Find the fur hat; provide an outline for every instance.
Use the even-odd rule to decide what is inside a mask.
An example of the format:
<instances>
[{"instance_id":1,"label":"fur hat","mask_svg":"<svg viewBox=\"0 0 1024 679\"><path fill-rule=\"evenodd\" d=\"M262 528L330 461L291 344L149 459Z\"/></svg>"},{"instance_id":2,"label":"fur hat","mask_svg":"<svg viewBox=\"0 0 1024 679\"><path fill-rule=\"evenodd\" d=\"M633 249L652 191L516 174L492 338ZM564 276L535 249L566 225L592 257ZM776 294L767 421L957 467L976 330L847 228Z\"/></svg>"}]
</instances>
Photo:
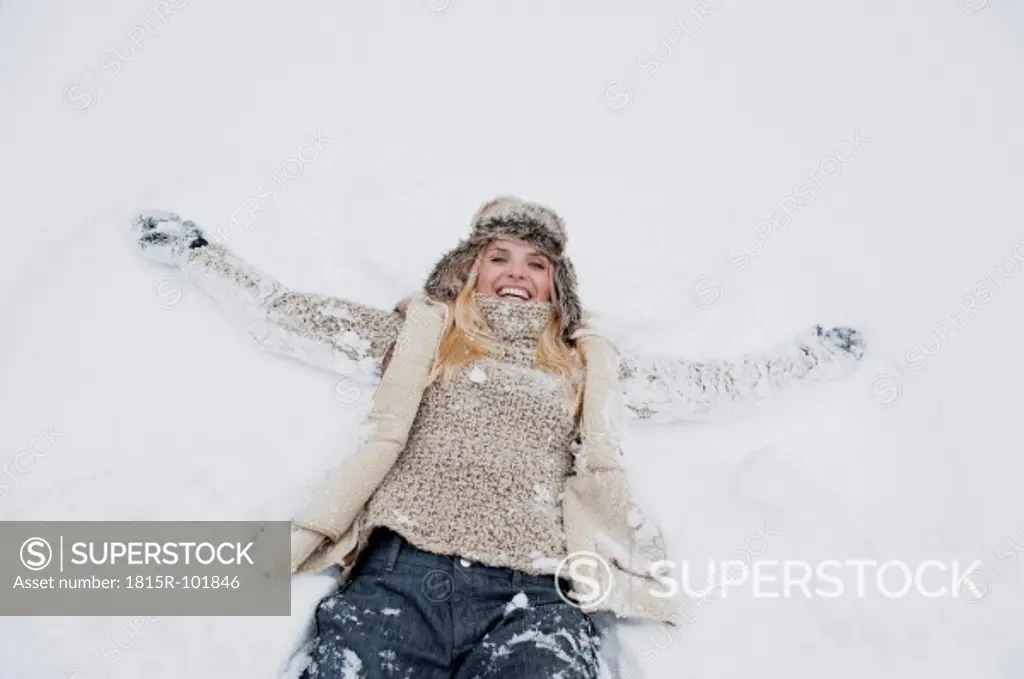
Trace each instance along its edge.
<instances>
[{"instance_id":1,"label":"fur hat","mask_svg":"<svg viewBox=\"0 0 1024 679\"><path fill-rule=\"evenodd\" d=\"M577 279L571 262L565 254L567 234L564 222L554 211L546 207L511 196L498 196L483 204L473 217L470 235L440 259L424 284L424 292L429 296L442 301L453 301L466 282L474 261L485 244L494 238L509 238L523 240L536 247L550 258L554 265L554 300L561 319L562 336L567 343L574 344L571 335L581 324L582 310L577 291Z\"/></svg>"}]
</instances>

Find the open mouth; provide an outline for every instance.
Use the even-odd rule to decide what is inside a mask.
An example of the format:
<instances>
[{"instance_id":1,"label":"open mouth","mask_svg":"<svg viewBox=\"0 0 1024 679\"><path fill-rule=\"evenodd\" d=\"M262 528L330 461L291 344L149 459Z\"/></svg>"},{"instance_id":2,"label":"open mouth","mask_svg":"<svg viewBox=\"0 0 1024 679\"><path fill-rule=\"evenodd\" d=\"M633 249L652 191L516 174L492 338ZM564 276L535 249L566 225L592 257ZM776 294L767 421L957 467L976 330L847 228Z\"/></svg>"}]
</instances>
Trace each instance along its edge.
<instances>
[{"instance_id":1,"label":"open mouth","mask_svg":"<svg viewBox=\"0 0 1024 679\"><path fill-rule=\"evenodd\" d=\"M504 299L507 299L511 301L529 301L532 299L532 295L524 288L513 286L504 286L496 289L496 295Z\"/></svg>"}]
</instances>

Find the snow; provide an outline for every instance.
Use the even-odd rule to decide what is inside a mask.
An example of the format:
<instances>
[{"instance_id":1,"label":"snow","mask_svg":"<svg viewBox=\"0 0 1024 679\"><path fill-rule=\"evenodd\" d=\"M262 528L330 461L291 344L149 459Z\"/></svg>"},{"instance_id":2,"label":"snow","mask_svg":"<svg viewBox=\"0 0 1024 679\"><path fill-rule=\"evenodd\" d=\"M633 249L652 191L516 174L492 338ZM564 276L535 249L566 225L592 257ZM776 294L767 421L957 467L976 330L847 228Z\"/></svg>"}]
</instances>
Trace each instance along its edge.
<instances>
[{"instance_id":1,"label":"snow","mask_svg":"<svg viewBox=\"0 0 1024 679\"><path fill-rule=\"evenodd\" d=\"M394 672L398 669L398 665L396 663L397 655L394 650L388 649L389 650L380 651L379 654L382 659L381 666L382 669L389 672Z\"/></svg>"},{"instance_id":2,"label":"snow","mask_svg":"<svg viewBox=\"0 0 1024 679\"><path fill-rule=\"evenodd\" d=\"M527 608L529 605L529 600L525 592L519 592L507 603L503 614L507 616L515 610Z\"/></svg>"},{"instance_id":3,"label":"snow","mask_svg":"<svg viewBox=\"0 0 1024 679\"><path fill-rule=\"evenodd\" d=\"M553 573L556 571L563 559L555 558L537 554L531 554L531 566L537 573Z\"/></svg>"},{"instance_id":4,"label":"snow","mask_svg":"<svg viewBox=\"0 0 1024 679\"><path fill-rule=\"evenodd\" d=\"M362 668L362 662L358 655L349 649L343 649L344 659L344 663L342 667L342 676L338 679L359 679Z\"/></svg>"},{"instance_id":5,"label":"snow","mask_svg":"<svg viewBox=\"0 0 1024 679\"><path fill-rule=\"evenodd\" d=\"M542 484L535 484L533 502L535 510L549 516L557 517L558 507L555 496L551 489L547 486Z\"/></svg>"},{"instance_id":6,"label":"snow","mask_svg":"<svg viewBox=\"0 0 1024 679\"><path fill-rule=\"evenodd\" d=\"M413 526L417 525L416 521L403 513L393 510L392 515L395 521L404 525L409 526Z\"/></svg>"},{"instance_id":7,"label":"snow","mask_svg":"<svg viewBox=\"0 0 1024 679\"><path fill-rule=\"evenodd\" d=\"M497 657L511 654L515 646L527 643L531 644L537 648L552 653L561 661L578 672L582 673L583 663L580 659L584 657L585 649L581 648L580 640L573 636L571 632L563 628L553 633L547 633L532 629L514 635L506 642L493 651L493 656ZM558 638L563 638L574 652L570 656L559 643Z\"/></svg>"},{"instance_id":8,"label":"snow","mask_svg":"<svg viewBox=\"0 0 1024 679\"><path fill-rule=\"evenodd\" d=\"M202 520L287 519L358 434L360 410L338 402L335 377L265 353L178 271L144 262L127 238L133 213L145 208L171 208L286 284L388 308L418 286L440 254L464 237L472 212L495 193L513 193L554 206L566 219L582 296L621 345L705 359L760 348L815 324L854 326L866 332L868 356L854 378L792 391L740 419L632 428L623 442L638 502L662 526L672 558L723 561L768 521L776 531L763 558L981 561L992 590L974 605L957 598L755 600L741 595L717 598L678 630L624 623L620 633L622 677L752 676L1004 679L1020 671L1024 613L1017 531L1024 522L1024 463L1019 444L1024 239L1022 37L1001 24L1013 3L857 1L669 3L506 3L393 4L170 2L175 11L158 26L150 0L110 0L99 13L86 3L8 0L0 4L0 132L1 316L0 517L4 520ZM103 649L131 623L129 617L0 617L0 666L10 679L71 675L128 678L276 677L308 633L314 604L335 585L327 575L295 577L291 617L163 617L146 624L114 665Z\"/></svg>"}]
</instances>

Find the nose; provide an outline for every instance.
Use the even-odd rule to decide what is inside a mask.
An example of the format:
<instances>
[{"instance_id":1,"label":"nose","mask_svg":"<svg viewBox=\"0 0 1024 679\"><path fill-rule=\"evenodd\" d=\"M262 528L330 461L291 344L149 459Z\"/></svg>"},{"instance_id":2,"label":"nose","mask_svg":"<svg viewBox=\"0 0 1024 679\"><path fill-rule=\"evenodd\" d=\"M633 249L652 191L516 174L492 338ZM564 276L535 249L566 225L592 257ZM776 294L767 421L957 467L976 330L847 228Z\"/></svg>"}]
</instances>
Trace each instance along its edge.
<instances>
[{"instance_id":1,"label":"nose","mask_svg":"<svg viewBox=\"0 0 1024 679\"><path fill-rule=\"evenodd\" d=\"M520 279L526 279L526 263L519 261L512 261L510 268L510 274L514 277Z\"/></svg>"}]
</instances>

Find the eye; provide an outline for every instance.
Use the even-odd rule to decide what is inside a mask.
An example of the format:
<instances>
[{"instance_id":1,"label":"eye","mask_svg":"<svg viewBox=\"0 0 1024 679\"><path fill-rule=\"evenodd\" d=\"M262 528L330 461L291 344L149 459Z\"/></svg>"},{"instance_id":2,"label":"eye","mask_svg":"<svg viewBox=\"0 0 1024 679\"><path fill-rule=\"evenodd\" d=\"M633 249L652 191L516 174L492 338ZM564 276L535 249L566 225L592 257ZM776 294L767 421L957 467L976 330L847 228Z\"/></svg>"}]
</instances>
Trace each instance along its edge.
<instances>
[{"instance_id":1,"label":"eye","mask_svg":"<svg viewBox=\"0 0 1024 679\"><path fill-rule=\"evenodd\" d=\"M499 255L495 255L489 260L492 262L504 262L505 260L504 256Z\"/></svg>"},{"instance_id":2,"label":"eye","mask_svg":"<svg viewBox=\"0 0 1024 679\"><path fill-rule=\"evenodd\" d=\"M534 270L542 271L546 269L546 265L541 262L534 261L529 264Z\"/></svg>"}]
</instances>

